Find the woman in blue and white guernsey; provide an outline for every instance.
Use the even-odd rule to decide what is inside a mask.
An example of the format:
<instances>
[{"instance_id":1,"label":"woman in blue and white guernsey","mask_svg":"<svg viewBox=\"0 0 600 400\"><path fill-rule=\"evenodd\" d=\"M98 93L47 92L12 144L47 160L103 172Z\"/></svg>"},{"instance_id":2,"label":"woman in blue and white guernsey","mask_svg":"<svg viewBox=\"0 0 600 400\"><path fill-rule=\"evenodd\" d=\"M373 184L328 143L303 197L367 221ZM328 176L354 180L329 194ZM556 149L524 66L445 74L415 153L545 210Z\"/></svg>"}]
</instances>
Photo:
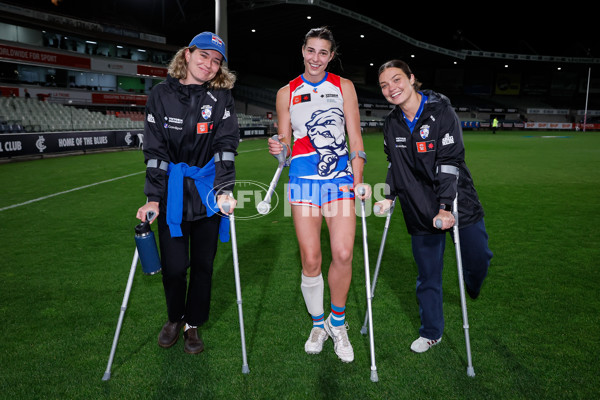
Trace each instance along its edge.
<instances>
[{"instance_id":1,"label":"woman in blue and white guernsey","mask_svg":"<svg viewBox=\"0 0 600 400\"><path fill-rule=\"evenodd\" d=\"M228 240L228 220L222 216L224 202L230 203L230 213L235 206L235 200L230 196L235 180L234 158L239 142L239 129L231 91L236 77L223 64L226 59L225 44L219 36L210 32L202 32L194 37L189 45L179 50L169 65L167 79L154 87L147 101L143 151L147 168L145 188L147 203L138 209L137 218L144 222L149 210L157 214L162 270L162 278L166 302L168 319L158 337L158 345L166 349L177 342L183 327L185 341L183 350L194 355L203 351L204 346L197 329L208 320L210 303L213 266L219 233L222 241ZM187 278L188 266L190 271L188 285Z\"/></svg>"},{"instance_id":2,"label":"woman in blue and white guernsey","mask_svg":"<svg viewBox=\"0 0 600 400\"><path fill-rule=\"evenodd\" d=\"M421 85L407 64L400 60L392 60L383 64L379 70L379 84L383 95L389 103L396 106L384 120L384 148L389 164L386 182L390 189L386 199L377 203L381 210L388 210L396 196L399 200L408 232L411 236L412 250L418 269L416 288L421 324L418 338L411 343L411 351L421 353L441 342L444 327L442 281L442 273L446 234L454 225L453 202L458 191L458 202L459 230L465 286L470 297L474 299L478 297L492 257L484 222L484 211L465 160L465 150L460 122L448 98L441 94L430 90L420 90ZM438 219L442 224L440 228L435 225Z\"/></svg>"},{"instance_id":3,"label":"woman in blue and white guernsey","mask_svg":"<svg viewBox=\"0 0 600 400\"><path fill-rule=\"evenodd\" d=\"M351 281L353 251L356 223L354 200L359 186L364 187L365 192L360 198L368 198L371 194L369 185L363 184L363 168L366 160L361 133L357 95L353 83L349 80L328 72L327 67L336 55L336 43L330 30L324 27L312 29L306 34L302 48L305 71L278 91L276 102L279 142L269 139L269 150L274 156L284 150L291 159L289 174L288 199L290 203L301 257L302 270L301 279L301 290L309 313L312 317L312 328L304 347L307 354L319 354L329 336L333 339L335 353L343 362L351 362L354 358L353 348L348 338L345 311L347 296ZM332 259L327 276L330 294L331 313L325 319L324 302L324 281L321 268L322 258L320 235L323 218L329 230Z\"/></svg>"}]
</instances>

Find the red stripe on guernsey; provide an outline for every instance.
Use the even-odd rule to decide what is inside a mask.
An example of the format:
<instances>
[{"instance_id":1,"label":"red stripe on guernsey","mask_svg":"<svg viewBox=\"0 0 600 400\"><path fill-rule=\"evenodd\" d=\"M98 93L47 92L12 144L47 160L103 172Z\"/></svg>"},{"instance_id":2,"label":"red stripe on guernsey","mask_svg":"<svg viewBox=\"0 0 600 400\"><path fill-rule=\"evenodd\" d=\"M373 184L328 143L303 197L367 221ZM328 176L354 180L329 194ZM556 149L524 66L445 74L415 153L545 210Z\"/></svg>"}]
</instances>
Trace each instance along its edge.
<instances>
[{"instance_id":1,"label":"red stripe on guernsey","mask_svg":"<svg viewBox=\"0 0 600 400\"><path fill-rule=\"evenodd\" d=\"M289 82L290 89L290 93L289 104L291 104L292 97L292 93L296 90L297 87L304 83L304 82L301 76L298 76L298 77Z\"/></svg>"},{"instance_id":2,"label":"red stripe on guernsey","mask_svg":"<svg viewBox=\"0 0 600 400\"><path fill-rule=\"evenodd\" d=\"M340 76L330 73L328 73L327 80L328 81L332 83L339 88L343 95Z\"/></svg>"},{"instance_id":3,"label":"red stripe on guernsey","mask_svg":"<svg viewBox=\"0 0 600 400\"><path fill-rule=\"evenodd\" d=\"M311 142L308 136L299 139L294 142L293 147L292 153L292 157L313 153L316 151Z\"/></svg>"}]
</instances>

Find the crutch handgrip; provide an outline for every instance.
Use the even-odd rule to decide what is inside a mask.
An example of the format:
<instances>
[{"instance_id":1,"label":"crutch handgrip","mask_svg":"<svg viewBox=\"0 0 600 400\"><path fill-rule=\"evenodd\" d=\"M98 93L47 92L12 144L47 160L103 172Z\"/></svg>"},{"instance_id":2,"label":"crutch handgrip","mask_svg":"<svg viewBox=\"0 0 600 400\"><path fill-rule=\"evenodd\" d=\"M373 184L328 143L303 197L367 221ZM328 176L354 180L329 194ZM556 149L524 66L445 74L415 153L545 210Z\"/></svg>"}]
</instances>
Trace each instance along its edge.
<instances>
[{"instance_id":1,"label":"crutch handgrip","mask_svg":"<svg viewBox=\"0 0 600 400\"><path fill-rule=\"evenodd\" d=\"M273 156L278 160L279 164L283 164L286 162L287 156L287 145L281 142L279 139L278 135L272 135L271 139L277 142L282 144L283 148L278 154L274 155Z\"/></svg>"},{"instance_id":2,"label":"crutch handgrip","mask_svg":"<svg viewBox=\"0 0 600 400\"><path fill-rule=\"evenodd\" d=\"M442 220L438 218L438 219L435 220L435 227L439 229L442 229L443 224Z\"/></svg>"},{"instance_id":3,"label":"crutch handgrip","mask_svg":"<svg viewBox=\"0 0 600 400\"><path fill-rule=\"evenodd\" d=\"M156 213L154 211L150 210L146 212L146 221L149 223L151 223L154 219L156 217Z\"/></svg>"},{"instance_id":4,"label":"crutch handgrip","mask_svg":"<svg viewBox=\"0 0 600 400\"><path fill-rule=\"evenodd\" d=\"M225 212L228 213L229 213L230 209L230 205L227 201L226 203L223 203L222 207Z\"/></svg>"}]
</instances>

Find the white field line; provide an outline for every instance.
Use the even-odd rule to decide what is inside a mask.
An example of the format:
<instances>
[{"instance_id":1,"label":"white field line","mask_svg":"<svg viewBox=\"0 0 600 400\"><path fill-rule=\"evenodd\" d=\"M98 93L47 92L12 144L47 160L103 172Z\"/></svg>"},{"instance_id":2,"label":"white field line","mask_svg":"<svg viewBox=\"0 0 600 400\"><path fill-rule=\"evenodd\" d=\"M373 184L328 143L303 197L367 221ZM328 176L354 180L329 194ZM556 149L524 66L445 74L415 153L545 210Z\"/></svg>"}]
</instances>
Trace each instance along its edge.
<instances>
[{"instance_id":1,"label":"white field line","mask_svg":"<svg viewBox=\"0 0 600 400\"><path fill-rule=\"evenodd\" d=\"M145 171L138 172L110 179L75 188L41 197L34 199L0 208L0 212L10 209L30 204L36 202L41 201L57 196L88 188L102 184L122 179L143 173L145 173ZM237 153L244 153L262 150L266 150L262 148L260 149L256 149L250 150L240 151Z\"/></svg>"}]
</instances>

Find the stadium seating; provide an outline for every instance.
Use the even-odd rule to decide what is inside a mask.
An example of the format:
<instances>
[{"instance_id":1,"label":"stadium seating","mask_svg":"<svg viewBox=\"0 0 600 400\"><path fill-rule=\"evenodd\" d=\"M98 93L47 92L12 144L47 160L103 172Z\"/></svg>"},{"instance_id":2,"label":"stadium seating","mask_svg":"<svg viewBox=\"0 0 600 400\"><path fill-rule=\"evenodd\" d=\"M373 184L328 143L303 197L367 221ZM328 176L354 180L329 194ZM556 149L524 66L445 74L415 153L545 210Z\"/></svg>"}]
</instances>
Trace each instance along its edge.
<instances>
[{"instance_id":1,"label":"stadium seating","mask_svg":"<svg viewBox=\"0 0 600 400\"><path fill-rule=\"evenodd\" d=\"M3 123L0 133L43 132L66 131L99 130L143 129L143 113L127 111L118 115L114 112L104 114L98 111L91 111L87 109L50 102L19 98L2 98L0 100L0 119Z\"/></svg>"}]
</instances>

